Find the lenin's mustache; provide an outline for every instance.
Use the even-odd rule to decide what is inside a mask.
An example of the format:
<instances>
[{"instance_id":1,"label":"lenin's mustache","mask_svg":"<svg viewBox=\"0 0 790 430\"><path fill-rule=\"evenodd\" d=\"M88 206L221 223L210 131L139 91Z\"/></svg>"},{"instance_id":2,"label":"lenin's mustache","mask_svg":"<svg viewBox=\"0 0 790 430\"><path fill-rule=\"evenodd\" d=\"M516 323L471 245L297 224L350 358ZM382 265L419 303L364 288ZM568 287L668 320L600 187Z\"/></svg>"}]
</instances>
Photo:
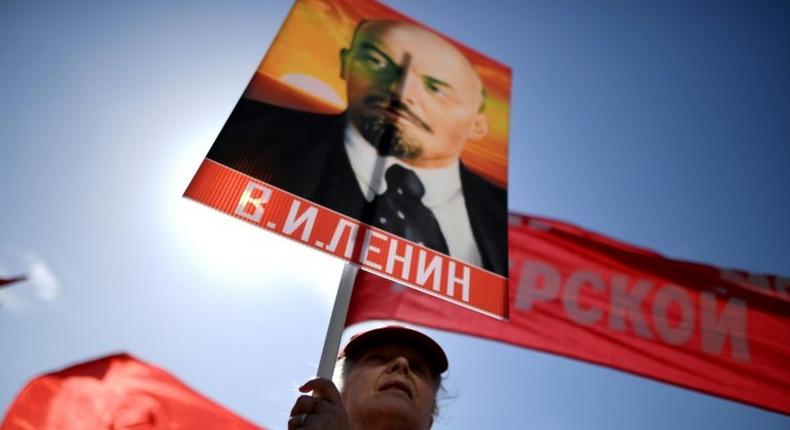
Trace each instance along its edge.
<instances>
[{"instance_id":1,"label":"lenin's mustache","mask_svg":"<svg viewBox=\"0 0 790 430\"><path fill-rule=\"evenodd\" d=\"M405 117L407 119L420 127L429 133L433 133L432 128L423 120L418 116L404 103L396 96L387 96L373 95L367 97L363 100L364 105L375 109L387 111L393 114Z\"/></svg>"}]
</instances>

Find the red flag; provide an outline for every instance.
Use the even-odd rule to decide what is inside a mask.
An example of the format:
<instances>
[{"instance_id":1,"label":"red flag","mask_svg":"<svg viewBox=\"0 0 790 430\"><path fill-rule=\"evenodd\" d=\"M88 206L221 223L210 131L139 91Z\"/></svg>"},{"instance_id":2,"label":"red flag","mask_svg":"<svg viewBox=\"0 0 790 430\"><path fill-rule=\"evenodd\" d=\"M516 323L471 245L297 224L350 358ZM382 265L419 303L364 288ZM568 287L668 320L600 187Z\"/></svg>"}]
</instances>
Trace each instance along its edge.
<instances>
[{"instance_id":1,"label":"red flag","mask_svg":"<svg viewBox=\"0 0 790 430\"><path fill-rule=\"evenodd\" d=\"M483 317L366 273L358 277L347 321L347 325L371 319L394 319L495 340L588 361L783 413L790 413L790 320L790 279L769 275L759 275L668 259L656 253L628 245L570 225L537 217L511 216L509 236L511 320L503 322Z\"/></svg>"},{"instance_id":2,"label":"red flag","mask_svg":"<svg viewBox=\"0 0 790 430\"><path fill-rule=\"evenodd\" d=\"M191 389L166 372L136 359L126 354L119 354L81 364L36 378L26 385L11 406L2 424L0 430L36 429L41 430L126 429L142 430L149 429L199 429L264 430L241 418Z\"/></svg>"}]
</instances>

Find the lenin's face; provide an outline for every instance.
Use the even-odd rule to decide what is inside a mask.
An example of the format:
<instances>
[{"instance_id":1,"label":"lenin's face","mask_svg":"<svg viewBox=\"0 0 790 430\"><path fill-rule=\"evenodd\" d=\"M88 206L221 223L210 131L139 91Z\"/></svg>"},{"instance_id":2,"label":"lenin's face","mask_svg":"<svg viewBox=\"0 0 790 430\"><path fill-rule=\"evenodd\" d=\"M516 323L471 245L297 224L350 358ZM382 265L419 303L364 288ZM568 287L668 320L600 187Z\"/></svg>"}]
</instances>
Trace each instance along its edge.
<instances>
[{"instance_id":1,"label":"lenin's face","mask_svg":"<svg viewBox=\"0 0 790 430\"><path fill-rule=\"evenodd\" d=\"M465 57L452 45L430 31L409 23L394 21L370 21L358 28L351 47L341 52L342 73L347 85L349 120L360 133L383 154L394 155L415 166L429 168L446 166L458 159L467 140L478 140L487 133L487 120L481 109L483 102L483 88L481 80Z\"/></svg>"},{"instance_id":2,"label":"lenin's face","mask_svg":"<svg viewBox=\"0 0 790 430\"><path fill-rule=\"evenodd\" d=\"M343 386L343 397L346 408L353 422L363 428L393 428L413 430L426 430L432 427L436 384L428 363L420 351L412 347L404 345L384 344L371 347L360 356L352 370L346 375Z\"/></svg>"}]
</instances>

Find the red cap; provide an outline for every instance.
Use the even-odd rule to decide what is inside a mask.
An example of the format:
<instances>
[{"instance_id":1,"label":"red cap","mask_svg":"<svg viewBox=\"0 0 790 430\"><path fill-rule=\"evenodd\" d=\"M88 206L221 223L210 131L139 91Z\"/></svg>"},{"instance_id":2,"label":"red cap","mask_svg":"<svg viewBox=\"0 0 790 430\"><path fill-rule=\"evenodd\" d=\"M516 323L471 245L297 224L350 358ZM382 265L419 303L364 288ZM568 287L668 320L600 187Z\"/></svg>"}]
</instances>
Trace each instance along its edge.
<instances>
[{"instance_id":1,"label":"red cap","mask_svg":"<svg viewBox=\"0 0 790 430\"><path fill-rule=\"evenodd\" d=\"M395 325L390 325L355 334L351 338L338 357L357 357L372 345L378 345L382 343L393 343L411 346L423 353L432 369L435 374L440 374L448 369L448 359L441 346L428 336L418 331L406 327Z\"/></svg>"}]
</instances>

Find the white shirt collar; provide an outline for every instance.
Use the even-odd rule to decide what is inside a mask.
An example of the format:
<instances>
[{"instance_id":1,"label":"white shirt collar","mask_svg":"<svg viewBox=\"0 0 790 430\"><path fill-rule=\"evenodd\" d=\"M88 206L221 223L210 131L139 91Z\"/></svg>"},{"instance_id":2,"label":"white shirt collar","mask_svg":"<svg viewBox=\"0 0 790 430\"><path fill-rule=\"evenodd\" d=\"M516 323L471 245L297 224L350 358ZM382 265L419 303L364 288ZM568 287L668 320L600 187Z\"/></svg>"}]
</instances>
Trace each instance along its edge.
<instances>
[{"instance_id":1,"label":"white shirt collar","mask_svg":"<svg viewBox=\"0 0 790 430\"><path fill-rule=\"evenodd\" d=\"M461 193L459 161L455 160L451 165L439 168L419 168L411 166L393 156L380 156L375 149L352 125L348 124L345 130L345 148L356 178L365 197L368 201L372 201L375 195L384 193L386 189L386 182L380 177L375 179L373 175L377 163L383 163L382 173L393 164L399 164L405 168L412 170L418 176L426 191L421 201L425 206L430 207L443 204Z\"/></svg>"}]
</instances>

